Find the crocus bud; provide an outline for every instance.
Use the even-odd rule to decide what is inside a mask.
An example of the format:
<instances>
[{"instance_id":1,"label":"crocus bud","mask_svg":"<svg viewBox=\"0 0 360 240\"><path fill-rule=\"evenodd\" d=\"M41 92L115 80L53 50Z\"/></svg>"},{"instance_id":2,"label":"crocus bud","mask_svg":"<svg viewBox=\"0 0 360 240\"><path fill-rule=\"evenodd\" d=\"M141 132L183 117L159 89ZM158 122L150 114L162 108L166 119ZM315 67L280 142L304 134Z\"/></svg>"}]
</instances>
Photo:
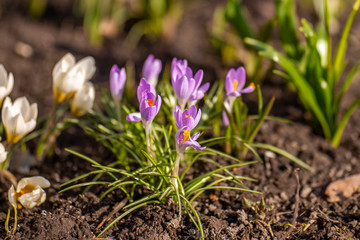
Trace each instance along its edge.
<instances>
[{"instance_id":1,"label":"crocus bud","mask_svg":"<svg viewBox=\"0 0 360 240\"><path fill-rule=\"evenodd\" d=\"M162 64L160 60L159 59L155 59L153 55L151 54L150 54L145 61L143 67L142 72L144 77L146 81L154 86L156 86L158 79L158 77L160 73L162 68Z\"/></svg>"},{"instance_id":2,"label":"crocus bud","mask_svg":"<svg viewBox=\"0 0 360 240\"><path fill-rule=\"evenodd\" d=\"M53 91L55 100L59 103L63 102L71 98L84 84L87 81L93 76L96 70L94 58L89 56L82 59L76 63L75 58L71 53L68 53L55 65L52 73L53 77Z\"/></svg>"},{"instance_id":3,"label":"crocus bud","mask_svg":"<svg viewBox=\"0 0 360 240\"><path fill-rule=\"evenodd\" d=\"M34 177L23 178L17 183L16 190L13 184L8 192L8 198L11 205L16 208L21 204L20 207L22 206L28 209L41 205L46 199L46 192L41 188L46 188L50 187L50 183L46 178L39 176Z\"/></svg>"},{"instance_id":4,"label":"crocus bud","mask_svg":"<svg viewBox=\"0 0 360 240\"><path fill-rule=\"evenodd\" d=\"M38 104L34 103L30 105L26 97L21 97L17 99L12 104L10 97L6 97L2 109L2 119L4 126L8 142L14 144L16 143L27 134L35 128L38 111L37 105Z\"/></svg>"},{"instance_id":5,"label":"crocus bud","mask_svg":"<svg viewBox=\"0 0 360 240\"><path fill-rule=\"evenodd\" d=\"M5 97L9 95L13 88L14 84L14 78L12 73L7 74L7 73L3 65L1 63L0 66L0 107Z\"/></svg>"},{"instance_id":6,"label":"crocus bud","mask_svg":"<svg viewBox=\"0 0 360 240\"><path fill-rule=\"evenodd\" d=\"M112 96L115 101L119 102L122 98L123 93L126 80L126 73L125 68L121 68L121 70L117 65L113 65L112 69L111 67L110 78L110 88Z\"/></svg>"},{"instance_id":7,"label":"crocus bud","mask_svg":"<svg viewBox=\"0 0 360 240\"><path fill-rule=\"evenodd\" d=\"M95 90L93 84L89 82L87 82L80 90L76 92L73 99L72 99L70 107L71 107L71 112L73 115L78 117L83 115L89 111L93 106L93 105L95 98Z\"/></svg>"}]
</instances>

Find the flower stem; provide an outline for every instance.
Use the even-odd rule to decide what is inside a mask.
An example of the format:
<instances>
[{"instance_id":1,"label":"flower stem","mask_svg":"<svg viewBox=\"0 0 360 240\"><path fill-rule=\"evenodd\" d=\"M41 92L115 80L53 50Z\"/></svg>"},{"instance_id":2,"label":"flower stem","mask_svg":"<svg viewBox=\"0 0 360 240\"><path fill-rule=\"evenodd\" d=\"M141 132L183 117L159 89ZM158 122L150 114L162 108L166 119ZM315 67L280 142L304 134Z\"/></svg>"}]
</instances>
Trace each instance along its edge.
<instances>
[{"instance_id":1,"label":"flower stem","mask_svg":"<svg viewBox=\"0 0 360 240\"><path fill-rule=\"evenodd\" d=\"M52 108L46 123L45 128L41 136L38 144L36 150L36 158L38 162L42 162L50 147L51 143L49 141L50 136L51 138L51 134L56 122L56 111L59 105L59 104L56 100Z\"/></svg>"},{"instance_id":2,"label":"flower stem","mask_svg":"<svg viewBox=\"0 0 360 240\"><path fill-rule=\"evenodd\" d=\"M121 116L121 109L120 100L114 100L115 102L116 113L119 126L119 127L122 132L123 128Z\"/></svg>"},{"instance_id":3,"label":"flower stem","mask_svg":"<svg viewBox=\"0 0 360 240\"><path fill-rule=\"evenodd\" d=\"M150 125L145 126L146 142L147 152L150 156L152 158L155 160L155 155L153 151L152 151L150 135L151 128L151 124L148 124ZM148 164L150 167L151 163L150 160L148 160Z\"/></svg>"},{"instance_id":4,"label":"flower stem","mask_svg":"<svg viewBox=\"0 0 360 240\"><path fill-rule=\"evenodd\" d=\"M176 190L178 186L177 179L178 175L179 177L179 171L180 161L183 155L184 154L182 154L178 152L174 165L174 168L173 169L171 182L175 188Z\"/></svg>"}]
</instances>

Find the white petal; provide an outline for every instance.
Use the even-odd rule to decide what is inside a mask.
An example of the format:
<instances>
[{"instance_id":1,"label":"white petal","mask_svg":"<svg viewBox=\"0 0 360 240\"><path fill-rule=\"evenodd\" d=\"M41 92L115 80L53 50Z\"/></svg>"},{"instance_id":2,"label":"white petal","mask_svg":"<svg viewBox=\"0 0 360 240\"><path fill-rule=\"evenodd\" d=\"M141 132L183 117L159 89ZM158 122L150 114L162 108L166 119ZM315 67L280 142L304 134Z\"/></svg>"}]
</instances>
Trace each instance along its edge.
<instances>
[{"instance_id":1,"label":"white petal","mask_svg":"<svg viewBox=\"0 0 360 240\"><path fill-rule=\"evenodd\" d=\"M75 64L75 57L70 53L68 53L60 59L59 62L57 62L53 69L52 75L54 80L56 84L55 84L57 87L57 80L59 80L59 76L64 73L68 72Z\"/></svg>"},{"instance_id":2,"label":"white petal","mask_svg":"<svg viewBox=\"0 0 360 240\"><path fill-rule=\"evenodd\" d=\"M46 188L50 187L50 182L45 178L41 176L37 176L33 177L23 178L18 182L17 189L18 192L27 185L30 184L34 186L39 186L42 188Z\"/></svg>"},{"instance_id":3,"label":"white petal","mask_svg":"<svg viewBox=\"0 0 360 240\"><path fill-rule=\"evenodd\" d=\"M8 191L8 199L11 205L15 208L16 208L15 192L15 189L13 185L12 185Z\"/></svg>"}]
</instances>

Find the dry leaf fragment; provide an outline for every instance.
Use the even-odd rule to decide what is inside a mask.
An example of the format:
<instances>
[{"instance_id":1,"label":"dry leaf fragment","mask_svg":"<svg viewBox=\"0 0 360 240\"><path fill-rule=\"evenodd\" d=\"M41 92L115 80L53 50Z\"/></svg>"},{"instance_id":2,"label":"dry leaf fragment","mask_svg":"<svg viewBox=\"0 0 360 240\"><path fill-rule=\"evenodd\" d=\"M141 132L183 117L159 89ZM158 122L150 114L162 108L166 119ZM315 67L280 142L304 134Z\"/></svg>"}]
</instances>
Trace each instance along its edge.
<instances>
[{"instance_id":1,"label":"dry leaf fragment","mask_svg":"<svg viewBox=\"0 0 360 240\"><path fill-rule=\"evenodd\" d=\"M327 188L326 189L325 194L329 197L328 200L330 202L337 202L342 200L342 198L347 198L349 197L354 193L359 190L360 186L360 174L356 174L342 179L337 180L329 184Z\"/></svg>"}]
</instances>

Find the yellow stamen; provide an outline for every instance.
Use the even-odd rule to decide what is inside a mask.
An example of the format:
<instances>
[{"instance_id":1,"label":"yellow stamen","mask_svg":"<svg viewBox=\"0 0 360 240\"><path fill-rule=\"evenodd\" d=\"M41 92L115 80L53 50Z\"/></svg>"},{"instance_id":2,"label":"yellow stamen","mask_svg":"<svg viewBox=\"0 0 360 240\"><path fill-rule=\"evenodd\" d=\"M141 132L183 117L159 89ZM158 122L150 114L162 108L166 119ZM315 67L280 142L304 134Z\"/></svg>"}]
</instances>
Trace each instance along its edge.
<instances>
[{"instance_id":1,"label":"yellow stamen","mask_svg":"<svg viewBox=\"0 0 360 240\"><path fill-rule=\"evenodd\" d=\"M185 118L188 118L193 116L189 114L190 115L185 115Z\"/></svg>"},{"instance_id":2,"label":"yellow stamen","mask_svg":"<svg viewBox=\"0 0 360 240\"><path fill-rule=\"evenodd\" d=\"M233 81L233 91L235 91L237 87L238 83L238 82L235 78Z\"/></svg>"},{"instance_id":3,"label":"yellow stamen","mask_svg":"<svg viewBox=\"0 0 360 240\"><path fill-rule=\"evenodd\" d=\"M184 138L182 142L183 143L189 140L190 132L189 130L184 130L183 133Z\"/></svg>"},{"instance_id":4,"label":"yellow stamen","mask_svg":"<svg viewBox=\"0 0 360 240\"><path fill-rule=\"evenodd\" d=\"M27 184L25 187L20 190L20 192L15 192L15 200L17 201L19 198L20 197L24 194L33 192L35 190L35 186L31 185L32 184Z\"/></svg>"},{"instance_id":5,"label":"yellow stamen","mask_svg":"<svg viewBox=\"0 0 360 240\"><path fill-rule=\"evenodd\" d=\"M248 85L251 87L255 90L256 88L254 83L252 82Z\"/></svg>"},{"instance_id":6,"label":"yellow stamen","mask_svg":"<svg viewBox=\"0 0 360 240\"><path fill-rule=\"evenodd\" d=\"M153 99L149 99L147 100L149 107L153 105L154 104L154 100Z\"/></svg>"}]
</instances>

